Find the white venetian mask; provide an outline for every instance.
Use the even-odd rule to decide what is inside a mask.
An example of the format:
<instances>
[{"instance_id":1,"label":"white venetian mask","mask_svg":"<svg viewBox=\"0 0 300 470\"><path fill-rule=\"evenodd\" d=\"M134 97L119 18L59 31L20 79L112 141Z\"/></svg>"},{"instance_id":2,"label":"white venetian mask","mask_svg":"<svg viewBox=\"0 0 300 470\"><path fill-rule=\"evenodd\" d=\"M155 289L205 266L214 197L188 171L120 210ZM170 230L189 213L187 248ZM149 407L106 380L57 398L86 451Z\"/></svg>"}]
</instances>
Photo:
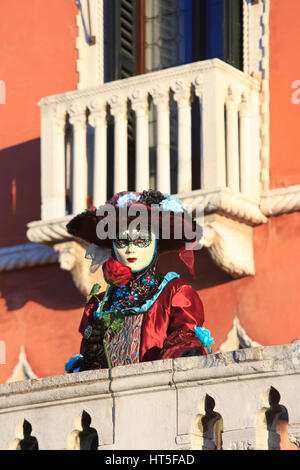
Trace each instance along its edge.
<instances>
[{"instance_id":1,"label":"white venetian mask","mask_svg":"<svg viewBox=\"0 0 300 470\"><path fill-rule=\"evenodd\" d=\"M113 241L113 247L117 260L126 266L130 267L133 272L141 271L147 267L152 262L156 249L156 238L154 233L144 233L137 231L129 233L127 230L118 239Z\"/></svg>"}]
</instances>

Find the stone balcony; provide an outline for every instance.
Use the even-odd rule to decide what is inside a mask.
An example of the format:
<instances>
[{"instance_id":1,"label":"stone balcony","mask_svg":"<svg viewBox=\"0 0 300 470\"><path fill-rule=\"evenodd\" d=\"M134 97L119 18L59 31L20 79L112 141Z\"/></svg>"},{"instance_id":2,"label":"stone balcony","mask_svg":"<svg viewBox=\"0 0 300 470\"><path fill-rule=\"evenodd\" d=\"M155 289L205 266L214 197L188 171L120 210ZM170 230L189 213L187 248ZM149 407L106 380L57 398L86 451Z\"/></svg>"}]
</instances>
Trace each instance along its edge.
<instances>
[{"instance_id":1,"label":"stone balcony","mask_svg":"<svg viewBox=\"0 0 300 470\"><path fill-rule=\"evenodd\" d=\"M52 449L97 449L101 450L148 449L182 450L187 449L215 449L234 450L296 448L295 441L299 446L300 432L300 407L298 401L300 377L300 341L295 341L290 345L254 348L213 355L152 362L120 367L109 370L90 371L72 374L0 385L0 449L23 449L27 448Z\"/></svg>"},{"instance_id":2,"label":"stone balcony","mask_svg":"<svg viewBox=\"0 0 300 470\"><path fill-rule=\"evenodd\" d=\"M129 188L139 191L154 185L162 192L171 192L171 186L177 188L177 196L192 208L202 205L205 216L203 245L207 247L216 263L234 277L255 274L252 240L252 227L267 220L260 208L261 196L260 171L261 147L260 136L261 126L260 81L217 59L194 63L107 83L95 88L82 89L44 98L40 101L41 113L41 220L31 222L28 227L28 239L35 243L51 244L59 253L62 268L71 270L78 253L72 257L70 253L78 250L65 230L65 225L72 215L81 212L90 204L97 206L107 200L108 194L128 189L128 174L135 170L134 187ZM133 117L135 161L133 166L128 156L129 112ZM198 187L192 181L195 135L197 144L199 164ZM154 151L156 163L150 172L150 146L155 146ZM172 145L176 147L175 181L172 171ZM113 133L113 141L108 142L108 121ZM112 173L108 179L108 164L113 157ZM77 285L85 283L77 280Z\"/></svg>"},{"instance_id":3,"label":"stone balcony","mask_svg":"<svg viewBox=\"0 0 300 470\"><path fill-rule=\"evenodd\" d=\"M70 192L72 213L79 213L87 207L87 196L96 207L107 200L107 119L112 116L114 140L113 193L128 190L128 166L131 171L128 159L128 112L130 107L135 116L135 148L135 190L140 191L150 186L149 143L149 109L151 104L156 112L155 125L156 166L154 183L163 192L171 193L170 164L171 126L177 136L177 193L182 194L192 192L192 123L191 102L196 102L200 119L196 122L199 126L198 139L201 144L199 189L208 190L227 187L235 193L240 193L254 202L258 202L260 193L259 173L260 145L259 135L260 125L259 93L260 89L259 81L216 59L181 66L107 83L97 88L79 90L48 97L41 100L41 117L42 221L66 216L66 184ZM87 125L94 127L92 163L87 160ZM71 167L67 166L66 145L66 120L71 124ZM93 180L92 187L88 187L88 174L91 170ZM177 111L171 112L170 101L177 102Z\"/></svg>"}]
</instances>

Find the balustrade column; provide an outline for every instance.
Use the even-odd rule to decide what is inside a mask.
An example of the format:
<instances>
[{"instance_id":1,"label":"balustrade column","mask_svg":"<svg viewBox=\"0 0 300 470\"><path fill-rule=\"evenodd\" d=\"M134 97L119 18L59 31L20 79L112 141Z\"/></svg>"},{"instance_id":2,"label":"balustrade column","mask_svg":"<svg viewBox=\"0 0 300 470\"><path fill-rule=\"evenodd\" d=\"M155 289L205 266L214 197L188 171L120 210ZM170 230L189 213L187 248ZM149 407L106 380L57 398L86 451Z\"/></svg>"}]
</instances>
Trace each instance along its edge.
<instances>
[{"instance_id":1,"label":"balustrade column","mask_svg":"<svg viewBox=\"0 0 300 470\"><path fill-rule=\"evenodd\" d=\"M179 193L190 192L192 189L192 153L191 130L191 94L190 85L177 82L174 88L173 88L175 92L174 97L178 104L178 170L177 180L178 184L177 191Z\"/></svg>"},{"instance_id":2,"label":"balustrade column","mask_svg":"<svg viewBox=\"0 0 300 470\"><path fill-rule=\"evenodd\" d=\"M148 102L147 97L141 98L135 94L134 94L132 98L132 107L136 114L136 191L141 191L149 189L149 137L148 112Z\"/></svg>"},{"instance_id":3,"label":"balustrade column","mask_svg":"<svg viewBox=\"0 0 300 470\"><path fill-rule=\"evenodd\" d=\"M66 115L65 110L57 108L54 117L54 142L53 165L53 170L54 178L52 179L53 191L53 201L55 213L55 217L61 217L65 216L66 204L66 192L65 169L65 137Z\"/></svg>"},{"instance_id":4,"label":"balustrade column","mask_svg":"<svg viewBox=\"0 0 300 470\"><path fill-rule=\"evenodd\" d=\"M260 193L260 137L261 119L259 110L260 104L259 94L256 90L252 90L251 93L251 129L252 134L251 141L252 142L251 149L252 175L252 197L259 201Z\"/></svg>"},{"instance_id":5,"label":"balustrade column","mask_svg":"<svg viewBox=\"0 0 300 470\"><path fill-rule=\"evenodd\" d=\"M127 151L128 147L127 126L127 103L125 99L121 101L114 96L109 102L111 106L111 113L114 117L114 193L128 190L128 164Z\"/></svg>"},{"instance_id":6,"label":"balustrade column","mask_svg":"<svg viewBox=\"0 0 300 470\"><path fill-rule=\"evenodd\" d=\"M245 98L244 98L240 106L240 164L241 186L241 192L247 195L251 196L252 188L252 164L251 160L252 156L251 149L251 113L249 105Z\"/></svg>"},{"instance_id":7,"label":"balustrade column","mask_svg":"<svg viewBox=\"0 0 300 470\"><path fill-rule=\"evenodd\" d=\"M219 70L209 70L204 76L203 90L202 95L202 112L203 142L203 164L201 178L201 185L202 189L207 189L226 186L226 170L225 147L225 134L224 111L224 77Z\"/></svg>"},{"instance_id":8,"label":"balustrade column","mask_svg":"<svg viewBox=\"0 0 300 470\"><path fill-rule=\"evenodd\" d=\"M235 96L230 92L227 98L226 103L226 132L227 154L227 185L232 191L239 192L240 190L239 165L239 151L238 110L238 104Z\"/></svg>"},{"instance_id":9,"label":"balustrade column","mask_svg":"<svg viewBox=\"0 0 300 470\"><path fill-rule=\"evenodd\" d=\"M153 101L157 108L157 190L158 190L164 193L170 193L171 184L170 183L170 133L169 110L169 91L162 93L153 92Z\"/></svg>"},{"instance_id":10,"label":"balustrade column","mask_svg":"<svg viewBox=\"0 0 300 470\"><path fill-rule=\"evenodd\" d=\"M74 149L73 172L73 193L72 197L73 209L73 214L79 213L86 209L87 205L87 160L86 137L86 108L76 105L72 105L69 110L70 118L70 122L73 126L73 139Z\"/></svg>"},{"instance_id":11,"label":"balustrade column","mask_svg":"<svg viewBox=\"0 0 300 470\"><path fill-rule=\"evenodd\" d=\"M42 108L42 115L41 124L42 128L41 143L41 188L42 204L41 211L43 220L65 216L65 135L66 113L65 109L58 106L52 108L47 106Z\"/></svg>"},{"instance_id":12,"label":"balustrade column","mask_svg":"<svg viewBox=\"0 0 300 470\"><path fill-rule=\"evenodd\" d=\"M203 151L203 142L204 138L203 125L203 76L201 75L197 75L199 76L196 76L193 83L195 92L195 97L196 95L199 99L200 123L199 135L200 141L200 175L201 179L200 186L202 189L204 184L203 176L204 172Z\"/></svg>"},{"instance_id":13,"label":"balustrade column","mask_svg":"<svg viewBox=\"0 0 300 470\"><path fill-rule=\"evenodd\" d=\"M101 204L105 203L107 199L107 128L106 107L105 103L97 109L95 105L91 106L92 111L89 117L89 124L95 128L95 140L94 155L93 178L93 205L97 207Z\"/></svg>"}]
</instances>

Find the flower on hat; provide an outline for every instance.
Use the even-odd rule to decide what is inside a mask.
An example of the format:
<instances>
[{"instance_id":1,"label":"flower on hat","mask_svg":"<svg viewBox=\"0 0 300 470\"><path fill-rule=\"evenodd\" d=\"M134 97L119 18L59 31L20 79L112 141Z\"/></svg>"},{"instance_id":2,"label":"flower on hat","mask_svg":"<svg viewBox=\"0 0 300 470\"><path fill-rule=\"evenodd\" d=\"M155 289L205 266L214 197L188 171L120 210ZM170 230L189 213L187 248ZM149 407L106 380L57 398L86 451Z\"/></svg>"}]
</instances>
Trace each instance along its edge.
<instances>
[{"instance_id":1,"label":"flower on hat","mask_svg":"<svg viewBox=\"0 0 300 470\"><path fill-rule=\"evenodd\" d=\"M160 204L160 206L163 210L172 212L177 213L183 213L183 207L181 201L177 198L167 195L169 194L164 194L165 198Z\"/></svg>"},{"instance_id":2,"label":"flower on hat","mask_svg":"<svg viewBox=\"0 0 300 470\"><path fill-rule=\"evenodd\" d=\"M130 201L139 201L140 197L141 196L131 192L120 197L117 202L117 205L119 208L126 207Z\"/></svg>"}]
</instances>

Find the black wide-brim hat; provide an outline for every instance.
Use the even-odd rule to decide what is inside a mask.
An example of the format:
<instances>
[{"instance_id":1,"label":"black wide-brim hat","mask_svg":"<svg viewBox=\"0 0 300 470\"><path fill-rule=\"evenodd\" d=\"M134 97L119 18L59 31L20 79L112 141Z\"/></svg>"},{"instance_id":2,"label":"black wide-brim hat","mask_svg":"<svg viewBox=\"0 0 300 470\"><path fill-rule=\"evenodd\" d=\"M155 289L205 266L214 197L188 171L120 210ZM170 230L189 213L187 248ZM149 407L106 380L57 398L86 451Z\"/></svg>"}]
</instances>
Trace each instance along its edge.
<instances>
[{"instance_id":1,"label":"black wide-brim hat","mask_svg":"<svg viewBox=\"0 0 300 470\"><path fill-rule=\"evenodd\" d=\"M158 191L148 190L150 191L136 192L123 191L116 194L104 205L94 208L86 210L72 219L67 225L67 229L68 233L89 243L92 243L103 248L111 248L112 242L116 237L120 230L120 226L129 225L138 215L131 216L129 212L138 214L140 209L145 214L148 220L147 225L159 240L159 253L165 253L171 251L177 251L181 259L187 266L192 273L193 271L193 254L191 249L186 250L186 244L199 243L196 234L202 233L202 229L196 223L192 216L184 210L180 201L176 198L162 193ZM107 232L106 238L97 236L97 225L105 219L108 224L112 222L116 229L113 233ZM191 234L195 234L193 239Z\"/></svg>"}]
</instances>

